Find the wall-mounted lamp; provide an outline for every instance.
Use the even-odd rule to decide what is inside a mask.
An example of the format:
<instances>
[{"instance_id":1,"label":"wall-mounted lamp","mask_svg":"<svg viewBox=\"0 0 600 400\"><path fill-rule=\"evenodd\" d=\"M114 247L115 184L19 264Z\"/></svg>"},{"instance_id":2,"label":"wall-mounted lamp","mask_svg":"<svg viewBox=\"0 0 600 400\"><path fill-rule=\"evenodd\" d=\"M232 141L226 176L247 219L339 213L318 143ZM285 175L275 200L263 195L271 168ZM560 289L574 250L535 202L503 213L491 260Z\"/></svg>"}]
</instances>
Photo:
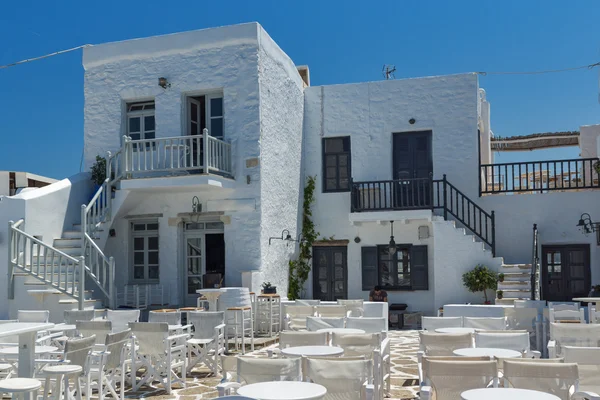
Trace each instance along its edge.
<instances>
[{"instance_id":1,"label":"wall-mounted lamp","mask_svg":"<svg viewBox=\"0 0 600 400\"><path fill-rule=\"evenodd\" d=\"M200 217L199 213L203 212L202 211L202 204L197 196L193 196L192 201L192 214L190 217L192 221L193 222L197 223L198 222ZM194 220L194 216L196 216L196 220Z\"/></svg>"},{"instance_id":2,"label":"wall-mounted lamp","mask_svg":"<svg viewBox=\"0 0 600 400\"><path fill-rule=\"evenodd\" d=\"M171 83L169 82L168 82L167 78L163 77L159 77L158 80L158 85L164 89L171 87Z\"/></svg>"},{"instance_id":3,"label":"wall-mounted lamp","mask_svg":"<svg viewBox=\"0 0 600 400\"><path fill-rule=\"evenodd\" d=\"M393 227L393 221L390 221L391 227L391 233L389 245L388 251L389 249L389 255L392 256L396 253L396 244L394 240Z\"/></svg>"},{"instance_id":4,"label":"wall-mounted lamp","mask_svg":"<svg viewBox=\"0 0 600 400\"><path fill-rule=\"evenodd\" d=\"M281 237L270 237L269 240L269 245L270 245L272 240L282 240L290 242L291 241L295 241L293 242L304 240L299 238L302 236L300 235L298 239L294 239L291 235L289 231L290 230L284 229L281 234Z\"/></svg>"},{"instance_id":5,"label":"wall-mounted lamp","mask_svg":"<svg viewBox=\"0 0 600 400\"><path fill-rule=\"evenodd\" d=\"M580 230L586 237L589 233L596 232L597 240L597 245L600 245L600 222L592 222L591 217L588 213L583 213L580 217L578 224L576 225Z\"/></svg>"}]
</instances>

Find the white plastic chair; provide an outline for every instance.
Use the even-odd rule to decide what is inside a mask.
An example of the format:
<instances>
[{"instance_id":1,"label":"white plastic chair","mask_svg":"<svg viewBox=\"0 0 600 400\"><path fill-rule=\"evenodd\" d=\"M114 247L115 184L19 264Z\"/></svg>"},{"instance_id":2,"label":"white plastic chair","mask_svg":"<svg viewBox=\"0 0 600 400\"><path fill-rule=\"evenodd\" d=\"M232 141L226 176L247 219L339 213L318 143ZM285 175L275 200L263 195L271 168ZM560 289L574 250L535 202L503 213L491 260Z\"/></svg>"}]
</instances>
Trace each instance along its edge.
<instances>
[{"instance_id":1,"label":"white plastic chair","mask_svg":"<svg viewBox=\"0 0 600 400\"><path fill-rule=\"evenodd\" d=\"M319 305L321 301L318 299L296 299L294 303L294 305L299 306L315 306Z\"/></svg>"},{"instance_id":2,"label":"white plastic chair","mask_svg":"<svg viewBox=\"0 0 600 400\"><path fill-rule=\"evenodd\" d=\"M348 317L346 321L346 328L360 329L365 331L365 333L380 333L388 331L388 320L383 317L366 317L358 318Z\"/></svg>"},{"instance_id":3,"label":"white plastic chair","mask_svg":"<svg viewBox=\"0 0 600 400\"><path fill-rule=\"evenodd\" d=\"M342 358L339 360L333 360L314 358L308 358L305 362L306 369L304 374L306 379L323 386L327 389L327 393L323 399L328 400L370 400L374 399L374 387L372 383L373 371L373 365L371 360L345 360Z\"/></svg>"},{"instance_id":4,"label":"white plastic chair","mask_svg":"<svg viewBox=\"0 0 600 400\"><path fill-rule=\"evenodd\" d=\"M419 387L427 386L431 386L431 382L426 379L428 372L429 361L433 360L444 361L490 361L490 357L486 356L464 356L466 357L458 356L423 356L418 366L419 380Z\"/></svg>"},{"instance_id":5,"label":"white plastic chair","mask_svg":"<svg viewBox=\"0 0 600 400\"><path fill-rule=\"evenodd\" d=\"M303 332L285 331L280 333L279 342L279 347L283 348L299 346L318 346L316 345L325 346L328 344L327 332Z\"/></svg>"},{"instance_id":6,"label":"white plastic chair","mask_svg":"<svg viewBox=\"0 0 600 400\"><path fill-rule=\"evenodd\" d=\"M346 306L347 310L347 317L362 317L364 312L364 301L361 299L352 300L348 300L338 299L337 301L338 305Z\"/></svg>"},{"instance_id":7,"label":"white plastic chair","mask_svg":"<svg viewBox=\"0 0 600 400\"><path fill-rule=\"evenodd\" d=\"M346 323L346 319L342 317L306 317L306 327L308 331L318 331L319 329L338 328L344 328Z\"/></svg>"},{"instance_id":8,"label":"white plastic chair","mask_svg":"<svg viewBox=\"0 0 600 400\"><path fill-rule=\"evenodd\" d=\"M225 377L221 383L217 385L219 397L232 394L240 387L244 384L248 384L273 381L300 381L302 377L301 364L303 359L299 358L290 358L292 359L280 358L275 359L269 358L251 358L237 357L237 382L232 381L229 375Z\"/></svg>"},{"instance_id":9,"label":"white plastic chair","mask_svg":"<svg viewBox=\"0 0 600 400\"><path fill-rule=\"evenodd\" d=\"M107 334L106 337L103 350L98 353L93 353L92 358L93 362L88 375L88 390L94 387L98 389L98 394L99 400L103 400L109 393L113 398L123 400L125 387L126 365L128 364L127 355L127 345L131 339L131 330L127 329L116 333ZM119 383L119 387L117 390L117 383ZM96 378L93 381L92 377Z\"/></svg>"},{"instance_id":10,"label":"white plastic chair","mask_svg":"<svg viewBox=\"0 0 600 400\"><path fill-rule=\"evenodd\" d=\"M47 310L18 310L17 318L18 322L44 323L49 323L49 318L50 312Z\"/></svg>"},{"instance_id":11,"label":"white plastic chair","mask_svg":"<svg viewBox=\"0 0 600 400\"><path fill-rule=\"evenodd\" d=\"M424 363L428 365L424 367L425 375L424 380L432 385L428 386L422 386L420 392L420 400L427 400L433 399L440 400L453 400L460 399L461 393L467 390L481 388L486 388L491 383L493 387L498 387L498 376L497 365L495 361L454 361L444 360L424 359Z\"/></svg>"},{"instance_id":12,"label":"white plastic chair","mask_svg":"<svg viewBox=\"0 0 600 400\"><path fill-rule=\"evenodd\" d=\"M549 308L549 323L559 323L564 322L571 323L578 322L583 324L586 323L583 309L573 310L569 309L561 310L557 310L553 308Z\"/></svg>"},{"instance_id":13,"label":"white plastic chair","mask_svg":"<svg viewBox=\"0 0 600 400\"><path fill-rule=\"evenodd\" d=\"M77 321L92 321L95 317L95 310L91 309L87 310L64 310L64 323L71 325L75 325Z\"/></svg>"},{"instance_id":14,"label":"white plastic chair","mask_svg":"<svg viewBox=\"0 0 600 400\"><path fill-rule=\"evenodd\" d=\"M368 359L372 359L374 350L380 348L382 342L380 333L350 334L342 334L334 332L332 336L332 345L340 347L344 350L344 356L364 356Z\"/></svg>"},{"instance_id":15,"label":"white plastic chair","mask_svg":"<svg viewBox=\"0 0 600 400\"><path fill-rule=\"evenodd\" d=\"M469 328L484 330L505 330L507 326L507 322L505 317L463 317L463 326Z\"/></svg>"},{"instance_id":16,"label":"white plastic chair","mask_svg":"<svg viewBox=\"0 0 600 400\"><path fill-rule=\"evenodd\" d=\"M112 324L110 321L102 320L96 321L77 321L76 324L77 330L81 335L85 337L95 335L96 339L96 345L103 346L105 343L107 335L112 332Z\"/></svg>"},{"instance_id":17,"label":"white plastic chair","mask_svg":"<svg viewBox=\"0 0 600 400\"><path fill-rule=\"evenodd\" d=\"M382 400L385 397L391 395L391 340L387 338L382 341L382 342L380 347L373 352L373 368L374 382L373 380L375 398Z\"/></svg>"},{"instance_id":18,"label":"white plastic chair","mask_svg":"<svg viewBox=\"0 0 600 400\"><path fill-rule=\"evenodd\" d=\"M463 317L427 317L423 316L421 321L421 325L423 330L427 330L434 331L435 329L442 328L459 327L463 327Z\"/></svg>"},{"instance_id":19,"label":"white plastic chair","mask_svg":"<svg viewBox=\"0 0 600 400\"><path fill-rule=\"evenodd\" d=\"M600 324L577 324L555 323L550 323L550 340L547 345L549 358L554 358L562 355L562 346L568 345L580 347L600 347Z\"/></svg>"},{"instance_id":20,"label":"white plastic chair","mask_svg":"<svg viewBox=\"0 0 600 400\"><path fill-rule=\"evenodd\" d=\"M527 358L540 358L541 354L538 352L533 352L530 347L530 342L529 333L525 331L518 332L512 331L497 331L495 332L487 331L475 333L475 347L494 348L498 348L512 350L520 352Z\"/></svg>"},{"instance_id":21,"label":"white plastic chair","mask_svg":"<svg viewBox=\"0 0 600 400\"><path fill-rule=\"evenodd\" d=\"M542 363L520 362L513 362L506 358L503 363L503 371L505 386L511 386L517 388L534 390L552 394L558 397L562 400L571 400L570 392L578 392L578 382L579 376L577 363Z\"/></svg>"},{"instance_id":22,"label":"white plastic chair","mask_svg":"<svg viewBox=\"0 0 600 400\"><path fill-rule=\"evenodd\" d=\"M131 373L133 390L137 391L140 387L151 383L155 380L162 381L166 390L170 395L173 383L180 383L184 388L186 384L186 350L185 341L190 337L186 334L169 335L169 328L168 323L139 323L129 323L133 334L133 341L131 346L132 356L132 369ZM139 369L145 369L145 374L138 383L135 375Z\"/></svg>"},{"instance_id":23,"label":"white plastic chair","mask_svg":"<svg viewBox=\"0 0 600 400\"><path fill-rule=\"evenodd\" d=\"M294 331L306 330L306 317L314 316L314 306L286 306L286 317L285 326L287 330L296 330Z\"/></svg>"},{"instance_id":24,"label":"white plastic chair","mask_svg":"<svg viewBox=\"0 0 600 400\"><path fill-rule=\"evenodd\" d=\"M140 314L140 310L136 309L132 309L130 310L107 310L106 319L112 323L112 328L113 332L118 332L123 331L129 329L129 323L134 322L139 322Z\"/></svg>"},{"instance_id":25,"label":"white plastic chair","mask_svg":"<svg viewBox=\"0 0 600 400\"><path fill-rule=\"evenodd\" d=\"M579 376L579 392L572 397L580 397L590 399L594 398L598 400L600 391L600 347L583 347L563 346L564 361L567 363L577 363Z\"/></svg>"},{"instance_id":26,"label":"white plastic chair","mask_svg":"<svg viewBox=\"0 0 600 400\"><path fill-rule=\"evenodd\" d=\"M530 349L538 351L543 351L542 338L543 337L542 330L543 325L541 317L535 308L505 308L504 312L507 319L508 330L526 330L530 335Z\"/></svg>"},{"instance_id":27,"label":"white plastic chair","mask_svg":"<svg viewBox=\"0 0 600 400\"><path fill-rule=\"evenodd\" d=\"M189 324L193 325L194 331L191 339L187 340L188 363L187 370L189 373L197 363L204 363L216 375L218 371L219 359L226 351L224 335L225 329L224 316L224 312L217 312L202 311L198 312L188 312L187 316Z\"/></svg>"},{"instance_id":28,"label":"white plastic chair","mask_svg":"<svg viewBox=\"0 0 600 400\"><path fill-rule=\"evenodd\" d=\"M453 356L456 349L473 347L472 335L470 333L460 334L446 334L421 331L420 330L419 335L420 351L416 354L424 356Z\"/></svg>"},{"instance_id":29,"label":"white plastic chair","mask_svg":"<svg viewBox=\"0 0 600 400\"><path fill-rule=\"evenodd\" d=\"M580 308L580 303L578 302L548 302L548 307L549 309L553 309L557 311L568 310L579 310Z\"/></svg>"},{"instance_id":30,"label":"white plastic chair","mask_svg":"<svg viewBox=\"0 0 600 400\"><path fill-rule=\"evenodd\" d=\"M153 323L166 323L171 326L181 325L181 311L165 312L150 311L149 313L148 322Z\"/></svg>"},{"instance_id":31,"label":"white plastic chair","mask_svg":"<svg viewBox=\"0 0 600 400\"><path fill-rule=\"evenodd\" d=\"M315 307L316 312L317 316L324 317L347 317L347 310L346 306L341 305L337 305L328 306L320 305Z\"/></svg>"}]
</instances>

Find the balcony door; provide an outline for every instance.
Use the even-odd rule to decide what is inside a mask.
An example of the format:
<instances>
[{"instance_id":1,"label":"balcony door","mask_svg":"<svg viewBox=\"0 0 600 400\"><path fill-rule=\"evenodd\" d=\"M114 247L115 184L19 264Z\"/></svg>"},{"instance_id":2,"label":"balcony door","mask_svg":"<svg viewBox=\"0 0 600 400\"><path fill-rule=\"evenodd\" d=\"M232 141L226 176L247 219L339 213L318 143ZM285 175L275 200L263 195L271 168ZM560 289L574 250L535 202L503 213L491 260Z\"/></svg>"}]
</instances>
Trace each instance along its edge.
<instances>
[{"instance_id":1,"label":"balcony door","mask_svg":"<svg viewBox=\"0 0 600 400\"><path fill-rule=\"evenodd\" d=\"M338 299L347 299L347 247L313 247L313 298L325 301L335 301Z\"/></svg>"},{"instance_id":2,"label":"balcony door","mask_svg":"<svg viewBox=\"0 0 600 400\"><path fill-rule=\"evenodd\" d=\"M223 139L224 128L223 123L223 99L222 94L213 94L190 97L187 98L187 113L188 117L187 134L191 136L199 136L199 139L191 141L190 165L201 167L203 158L203 142L200 138L205 128L207 128L210 136Z\"/></svg>"},{"instance_id":3,"label":"balcony door","mask_svg":"<svg viewBox=\"0 0 600 400\"><path fill-rule=\"evenodd\" d=\"M585 244L579 245L570 245L542 246L542 296L544 300L551 301L571 301L575 297L586 297L591 287L590 254L590 250L589 245Z\"/></svg>"},{"instance_id":4,"label":"balcony door","mask_svg":"<svg viewBox=\"0 0 600 400\"><path fill-rule=\"evenodd\" d=\"M392 196L392 203L396 209L424 208L431 208L431 184L430 180L433 174L432 151L432 131L421 131L419 132L405 132L393 134L393 169L394 189Z\"/></svg>"}]
</instances>

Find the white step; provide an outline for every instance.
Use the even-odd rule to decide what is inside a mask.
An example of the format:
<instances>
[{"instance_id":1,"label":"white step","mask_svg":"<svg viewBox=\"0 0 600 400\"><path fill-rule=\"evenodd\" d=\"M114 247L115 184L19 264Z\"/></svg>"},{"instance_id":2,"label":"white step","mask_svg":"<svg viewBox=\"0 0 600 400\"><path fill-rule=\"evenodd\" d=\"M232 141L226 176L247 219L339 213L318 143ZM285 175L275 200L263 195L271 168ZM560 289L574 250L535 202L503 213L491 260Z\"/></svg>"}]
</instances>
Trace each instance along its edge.
<instances>
[{"instance_id":1,"label":"white step","mask_svg":"<svg viewBox=\"0 0 600 400\"><path fill-rule=\"evenodd\" d=\"M530 298L531 292L530 290L520 289L506 289L508 290L503 290L503 296L504 298L521 299Z\"/></svg>"},{"instance_id":2,"label":"white step","mask_svg":"<svg viewBox=\"0 0 600 400\"><path fill-rule=\"evenodd\" d=\"M499 272L530 272L531 270L531 264L503 264L500 269Z\"/></svg>"},{"instance_id":3,"label":"white step","mask_svg":"<svg viewBox=\"0 0 600 400\"><path fill-rule=\"evenodd\" d=\"M495 304L498 305L510 305L514 304L514 300L516 299L508 298L510 299L504 298L502 299L495 299Z\"/></svg>"},{"instance_id":4,"label":"white step","mask_svg":"<svg viewBox=\"0 0 600 400\"><path fill-rule=\"evenodd\" d=\"M505 281L503 282L498 282L498 290L514 290L518 289L523 290L530 290L531 285L529 281Z\"/></svg>"},{"instance_id":5,"label":"white step","mask_svg":"<svg viewBox=\"0 0 600 400\"><path fill-rule=\"evenodd\" d=\"M77 230L69 230L67 231L63 231L62 236L62 238L69 239L73 238L77 239L81 239L82 238L82 234L81 231Z\"/></svg>"},{"instance_id":6,"label":"white step","mask_svg":"<svg viewBox=\"0 0 600 400\"><path fill-rule=\"evenodd\" d=\"M55 248L68 255L75 257L81 256L82 254L82 250L80 246L70 246L57 245Z\"/></svg>"},{"instance_id":7,"label":"white step","mask_svg":"<svg viewBox=\"0 0 600 400\"><path fill-rule=\"evenodd\" d=\"M500 272L504 274L504 280L505 282L510 281L529 281L531 276L532 275L528 272Z\"/></svg>"},{"instance_id":8,"label":"white step","mask_svg":"<svg viewBox=\"0 0 600 400\"><path fill-rule=\"evenodd\" d=\"M81 247L82 245L82 238L80 237L78 238L66 238L54 239L54 243L53 246L57 248L64 247Z\"/></svg>"}]
</instances>

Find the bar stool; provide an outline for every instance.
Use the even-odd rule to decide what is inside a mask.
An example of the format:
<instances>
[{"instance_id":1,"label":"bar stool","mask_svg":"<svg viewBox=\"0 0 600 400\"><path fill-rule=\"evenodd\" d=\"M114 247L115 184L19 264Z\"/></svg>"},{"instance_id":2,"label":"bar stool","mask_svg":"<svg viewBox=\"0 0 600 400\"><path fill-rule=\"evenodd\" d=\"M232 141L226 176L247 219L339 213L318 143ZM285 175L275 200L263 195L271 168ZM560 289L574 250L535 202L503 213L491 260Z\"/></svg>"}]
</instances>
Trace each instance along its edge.
<instances>
[{"instance_id":1,"label":"bar stool","mask_svg":"<svg viewBox=\"0 0 600 400\"><path fill-rule=\"evenodd\" d=\"M44 400L48 399L49 391L52 377L56 379L56 395L54 396L55 400L59 400L61 397L65 400L81 400L81 389L79 375L83 372L83 368L78 365L63 364L65 365L57 365L45 367L43 371L46 376L46 379L44 387ZM69 382L69 378L74 375L75 385L76 397L71 393Z\"/></svg>"},{"instance_id":2,"label":"bar stool","mask_svg":"<svg viewBox=\"0 0 600 400\"><path fill-rule=\"evenodd\" d=\"M242 354L245 354L245 341L246 331L249 331L251 348L251 351L254 351L254 327L252 307L250 306L244 306L242 307L235 307L227 308L226 329L225 339L226 341L226 348L228 347L229 333L230 328L234 330L235 349L238 349L238 335L240 332L241 348ZM233 323L231 323L231 316L233 316Z\"/></svg>"},{"instance_id":3,"label":"bar stool","mask_svg":"<svg viewBox=\"0 0 600 400\"><path fill-rule=\"evenodd\" d=\"M274 332L276 333L280 331L281 309L280 296L277 294L261 294L257 296L255 319L257 322L257 331L267 333L272 337Z\"/></svg>"},{"instance_id":4,"label":"bar stool","mask_svg":"<svg viewBox=\"0 0 600 400\"><path fill-rule=\"evenodd\" d=\"M41 387L41 383L39 380L31 378L10 378L6 379L0 380L0 393L10 393L13 399L30 399L34 400L37 399L37 390Z\"/></svg>"}]
</instances>

